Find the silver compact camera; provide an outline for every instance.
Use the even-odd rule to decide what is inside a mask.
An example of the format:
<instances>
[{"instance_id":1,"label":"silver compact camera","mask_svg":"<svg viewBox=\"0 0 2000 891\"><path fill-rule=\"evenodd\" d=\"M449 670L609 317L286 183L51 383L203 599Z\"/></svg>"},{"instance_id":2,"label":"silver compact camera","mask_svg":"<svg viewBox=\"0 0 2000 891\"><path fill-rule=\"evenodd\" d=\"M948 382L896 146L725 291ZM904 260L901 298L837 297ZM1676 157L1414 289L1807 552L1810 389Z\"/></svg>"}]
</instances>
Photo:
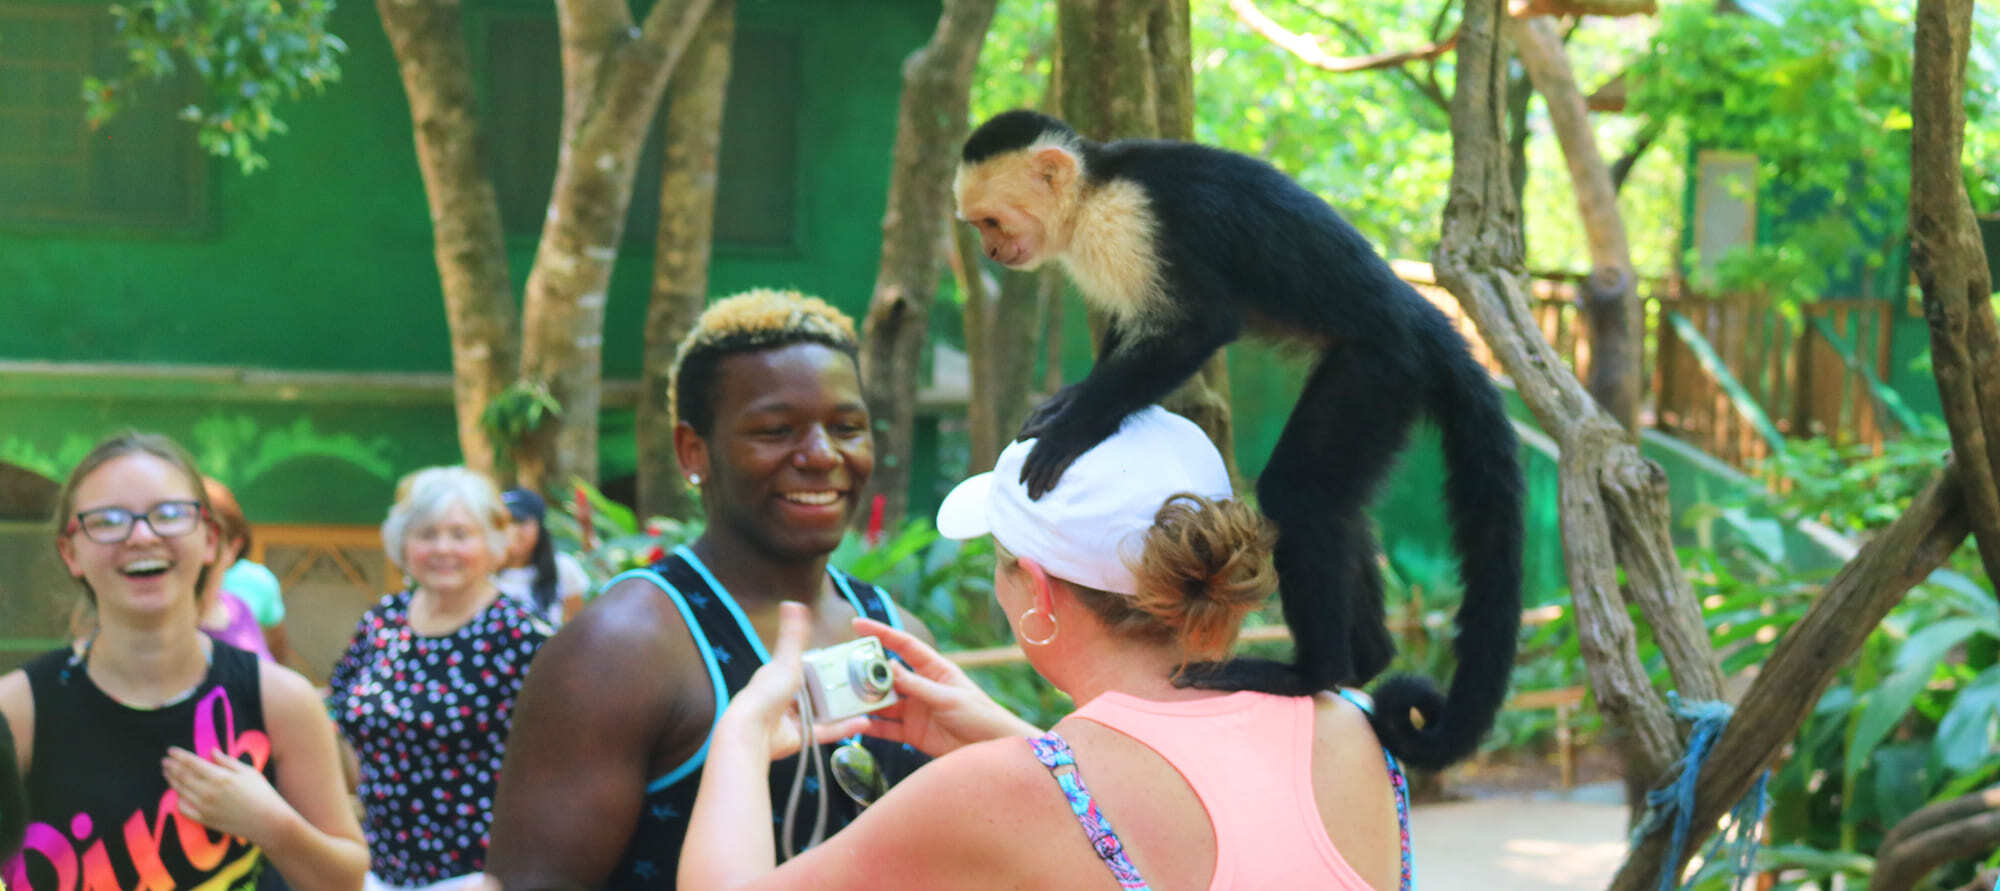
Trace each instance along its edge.
<instances>
[{"instance_id":1,"label":"silver compact camera","mask_svg":"<svg viewBox=\"0 0 2000 891\"><path fill-rule=\"evenodd\" d=\"M879 640L872 637L862 637L845 643L805 652L802 657L804 684L810 698L816 721L829 722L879 709L897 701L893 688L893 673L888 656Z\"/></svg>"}]
</instances>

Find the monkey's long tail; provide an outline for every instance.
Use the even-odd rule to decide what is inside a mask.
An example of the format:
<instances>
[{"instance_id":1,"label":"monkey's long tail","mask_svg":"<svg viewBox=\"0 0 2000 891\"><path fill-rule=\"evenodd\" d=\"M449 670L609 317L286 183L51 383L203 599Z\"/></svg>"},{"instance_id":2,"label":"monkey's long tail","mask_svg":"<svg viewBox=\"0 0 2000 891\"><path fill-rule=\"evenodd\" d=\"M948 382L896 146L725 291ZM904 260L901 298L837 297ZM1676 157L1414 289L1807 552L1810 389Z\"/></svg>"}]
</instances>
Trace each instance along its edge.
<instances>
[{"instance_id":1,"label":"monkey's long tail","mask_svg":"<svg viewBox=\"0 0 2000 891\"><path fill-rule=\"evenodd\" d=\"M1474 754L1504 701L1515 656L1521 607L1524 482L1519 462L1517 440L1497 387L1455 334L1425 341L1438 344L1432 367L1440 372L1429 395L1430 414L1441 429L1446 478L1445 493L1465 593L1456 618L1455 653L1458 660L1447 693L1425 678L1406 674L1388 677L1373 690L1375 730L1386 747L1401 760L1424 769L1438 769ZM1412 719L1412 710L1422 714L1421 725Z\"/></svg>"}]
</instances>

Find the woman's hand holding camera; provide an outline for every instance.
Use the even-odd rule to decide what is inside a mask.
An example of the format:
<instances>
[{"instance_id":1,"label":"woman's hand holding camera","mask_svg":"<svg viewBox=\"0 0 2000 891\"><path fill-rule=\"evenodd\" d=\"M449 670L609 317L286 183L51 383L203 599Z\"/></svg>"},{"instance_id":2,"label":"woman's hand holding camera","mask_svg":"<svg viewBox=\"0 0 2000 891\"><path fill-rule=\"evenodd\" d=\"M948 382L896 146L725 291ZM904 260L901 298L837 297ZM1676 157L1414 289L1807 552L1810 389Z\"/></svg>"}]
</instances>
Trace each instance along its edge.
<instances>
[{"instance_id":1,"label":"woman's hand holding camera","mask_svg":"<svg viewBox=\"0 0 2000 891\"><path fill-rule=\"evenodd\" d=\"M869 721L864 732L871 736L906 743L930 755L938 757L963 745L1009 736L1031 736L1042 732L993 700L962 669L916 637L888 625L864 618L856 618L852 624L859 634L875 637L908 664L895 664L895 689L901 700L858 720Z\"/></svg>"},{"instance_id":2,"label":"woman's hand holding camera","mask_svg":"<svg viewBox=\"0 0 2000 891\"><path fill-rule=\"evenodd\" d=\"M801 748L800 730L793 706L802 684L801 657L811 630L811 611L803 603L785 602L779 606L779 630L768 662L756 671L747 685L735 694L715 728L716 747L751 746L763 762L793 754ZM858 716L813 727L817 742L832 742L870 729L866 718Z\"/></svg>"},{"instance_id":3,"label":"woman's hand holding camera","mask_svg":"<svg viewBox=\"0 0 2000 891\"><path fill-rule=\"evenodd\" d=\"M1031 736L1042 732L993 700L962 669L916 637L888 625L860 617L852 621L858 634L874 637L907 664L894 664L894 688L901 700L877 711L813 727L816 742L832 742L859 733L911 745L935 758L964 745L1009 736ZM779 630L768 662L755 673L749 683L735 695L714 730L718 750L748 745L750 753L763 762L798 752L801 741L793 705L802 685L801 659L811 626L809 608L789 601L780 607Z\"/></svg>"}]
</instances>

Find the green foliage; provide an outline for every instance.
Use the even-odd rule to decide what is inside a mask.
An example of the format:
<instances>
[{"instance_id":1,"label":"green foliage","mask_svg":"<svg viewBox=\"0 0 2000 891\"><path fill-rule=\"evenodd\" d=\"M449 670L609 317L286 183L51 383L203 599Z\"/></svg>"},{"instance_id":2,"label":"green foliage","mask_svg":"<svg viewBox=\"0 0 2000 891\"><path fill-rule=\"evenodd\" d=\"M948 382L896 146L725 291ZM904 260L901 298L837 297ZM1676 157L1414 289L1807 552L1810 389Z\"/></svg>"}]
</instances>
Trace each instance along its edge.
<instances>
[{"instance_id":1,"label":"green foliage","mask_svg":"<svg viewBox=\"0 0 2000 891\"><path fill-rule=\"evenodd\" d=\"M543 526L560 550L574 555L592 582L586 597L594 597L608 580L625 571L647 567L663 558L668 550L698 539L704 527L700 520L681 521L665 517L651 517L641 523L631 509L605 496L600 490L579 478L573 478L568 498L550 498Z\"/></svg>"},{"instance_id":2,"label":"green foliage","mask_svg":"<svg viewBox=\"0 0 2000 891\"><path fill-rule=\"evenodd\" d=\"M1908 190L1912 28L1909 5L1885 0L1835 0L1786 4L1782 15L1766 17L1720 13L1713 4L1689 1L1663 7L1658 31L1629 74L1631 110L1676 124L1690 146L1750 152L1757 157L1759 215L1784 221L1780 238L1731 249L1729 256L1689 259L1690 270L1705 260L1715 264L1713 280L1695 282L1705 290L1763 290L1783 298L1805 300L1821 295L1841 276L1882 268L1903 229ZM1985 136L1970 141L1966 175L1987 210L1999 207L2000 144ZM1978 122L2000 119L2000 104L1989 87L1995 72L1975 66L1968 76L1969 132L1981 129Z\"/></svg>"},{"instance_id":3,"label":"green foliage","mask_svg":"<svg viewBox=\"0 0 2000 891\"><path fill-rule=\"evenodd\" d=\"M1039 0L1002 0L983 44L972 82L969 113L975 123L1000 112L1015 108L1041 108L1050 81L1056 51L1055 20L1057 5Z\"/></svg>"},{"instance_id":4,"label":"green foliage","mask_svg":"<svg viewBox=\"0 0 2000 891\"><path fill-rule=\"evenodd\" d=\"M1448 111L1428 92L1433 85L1425 63L1408 65L1409 76L1393 70L1341 74L1310 67L1239 22L1226 3L1193 4L1193 57L1197 98L1196 139L1265 159L1323 198L1391 257L1426 258L1435 243L1449 179L1451 158ZM1432 25L1445 5L1434 0L1375 0L1365 3L1295 2L1261 3L1264 13L1295 32L1318 37L1322 48L1333 55L1357 55L1425 45L1432 39ZM1440 58L1435 86L1447 97L1452 87L1452 55ZM1453 25L1454 15L1442 23L1445 35Z\"/></svg>"},{"instance_id":5,"label":"green foliage","mask_svg":"<svg viewBox=\"0 0 2000 891\"><path fill-rule=\"evenodd\" d=\"M287 128L275 112L279 100L296 98L307 88L317 91L341 76L336 58L347 50L343 41L326 30L334 0L138 0L110 6L129 68L108 78L86 77L82 83L88 121L95 127L115 114L139 82L168 79L184 66L195 74L203 85L203 99L182 110L182 117L199 125L198 142L210 153L235 159L246 174L268 165L257 145Z\"/></svg>"},{"instance_id":6,"label":"green foliage","mask_svg":"<svg viewBox=\"0 0 2000 891\"><path fill-rule=\"evenodd\" d=\"M1327 200L1390 257L1424 259L1435 246L1451 161L1448 111L1443 103L1452 92L1454 55L1379 71L1332 73L1309 66L1240 23L1226 4L1193 4L1191 27L1196 85L1196 139L1266 159ZM1359 55L1420 46L1449 34L1456 22L1455 5L1437 0L1379 0L1337 4L1320 0L1268 0L1259 9L1293 32L1313 38L1330 55ZM1054 4L1009 0L1003 3L982 52L971 104L975 120L1010 107L1041 104L1055 50ZM1667 276L1678 258L1685 137L1670 130L1637 163L1619 196L1637 268L1646 276ZM1563 158L1536 106L1531 106L1528 187L1522 203L1529 230L1529 263L1536 269L1586 269L1588 252ZM1643 47L1651 28L1644 20L1586 20L1570 37L1571 61L1586 92L1611 79ZM1596 121L1605 150L1630 144L1644 118L1601 114Z\"/></svg>"},{"instance_id":7,"label":"green foliage","mask_svg":"<svg viewBox=\"0 0 2000 891\"><path fill-rule=\"evenodd\" d=\"M561 416L561 406L546 383L541 381L517 380L494 396L480 416L480 426L502 446L515 447Z\"/></svg>"},{"instance_id":8,"label":"green foliage","mask_svg":"<svg viewBox=\"0 0 2000 891\"><path fill-rule=\"evenodd\" d=\"M1891 442L1878 454L1864 444L1837 445L1824 438L1788 440L1788 450L1774 461L1775 470L1791 484L1788 491L1769 500L1782 515L1811 518L1845 534L1864 533L1892 523L1937 470L1951 447L1948 432L1937 418L1925 417L1926 427Z\"/></svg>"},{"instance_id":9,"label":"green foliage","mask_svg":"<svg viewBox=\"0 0 2000 891\"><path fill-rule=\"evenodd\" d=\"M1823 881L1834 874L1862 878L1873 865L1866 855L1894 823L1930 802L1956 797L2000 775L2000 610L1985 579L1939 574L1914 589L1869 637L1859 653L1819 700L1772 779L1767 837L1776 847L1764 862L1786 871L1787 879ZM1822 590L1832 570L1800 571L1787 567L1783 539L1742 504L1708 510L1708 517L1735 534L1713 536L1714 546L1683 553L1726 671L1735 674L1759 666ZM1796 439L1786 467L1792 488L1755 506L1758 512L1813 519L1862 538L1893 521L1939 465L1943 432L1933 429L1889 443L1882 456ZM1977 566L1968 546L1956 566L1976 574Z\"/></svg>"}]
</instances>

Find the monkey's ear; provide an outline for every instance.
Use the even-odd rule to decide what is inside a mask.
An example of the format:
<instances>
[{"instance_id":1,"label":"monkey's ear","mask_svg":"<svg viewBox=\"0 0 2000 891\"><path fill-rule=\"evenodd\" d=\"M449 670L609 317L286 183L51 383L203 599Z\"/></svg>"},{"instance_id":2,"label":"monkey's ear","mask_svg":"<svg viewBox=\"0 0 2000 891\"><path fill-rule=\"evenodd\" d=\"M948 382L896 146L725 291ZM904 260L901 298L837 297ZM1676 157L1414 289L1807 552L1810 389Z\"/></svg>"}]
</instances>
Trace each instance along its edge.
<instances>
[{"instance_id":1,"label":"monkey's ear","mask_svg":"<svg viewBox=\"0 0 2000 891\"><path fill-rule=\"evenodd\" d=\"M1035 151L1030 160L1030 166L1034 173L1046 183L1059 192L1067 190L1074 180L1078 170L1077 158L1064 148L1053 146L1049 146Z\"/></svg>"}]
</instances>

